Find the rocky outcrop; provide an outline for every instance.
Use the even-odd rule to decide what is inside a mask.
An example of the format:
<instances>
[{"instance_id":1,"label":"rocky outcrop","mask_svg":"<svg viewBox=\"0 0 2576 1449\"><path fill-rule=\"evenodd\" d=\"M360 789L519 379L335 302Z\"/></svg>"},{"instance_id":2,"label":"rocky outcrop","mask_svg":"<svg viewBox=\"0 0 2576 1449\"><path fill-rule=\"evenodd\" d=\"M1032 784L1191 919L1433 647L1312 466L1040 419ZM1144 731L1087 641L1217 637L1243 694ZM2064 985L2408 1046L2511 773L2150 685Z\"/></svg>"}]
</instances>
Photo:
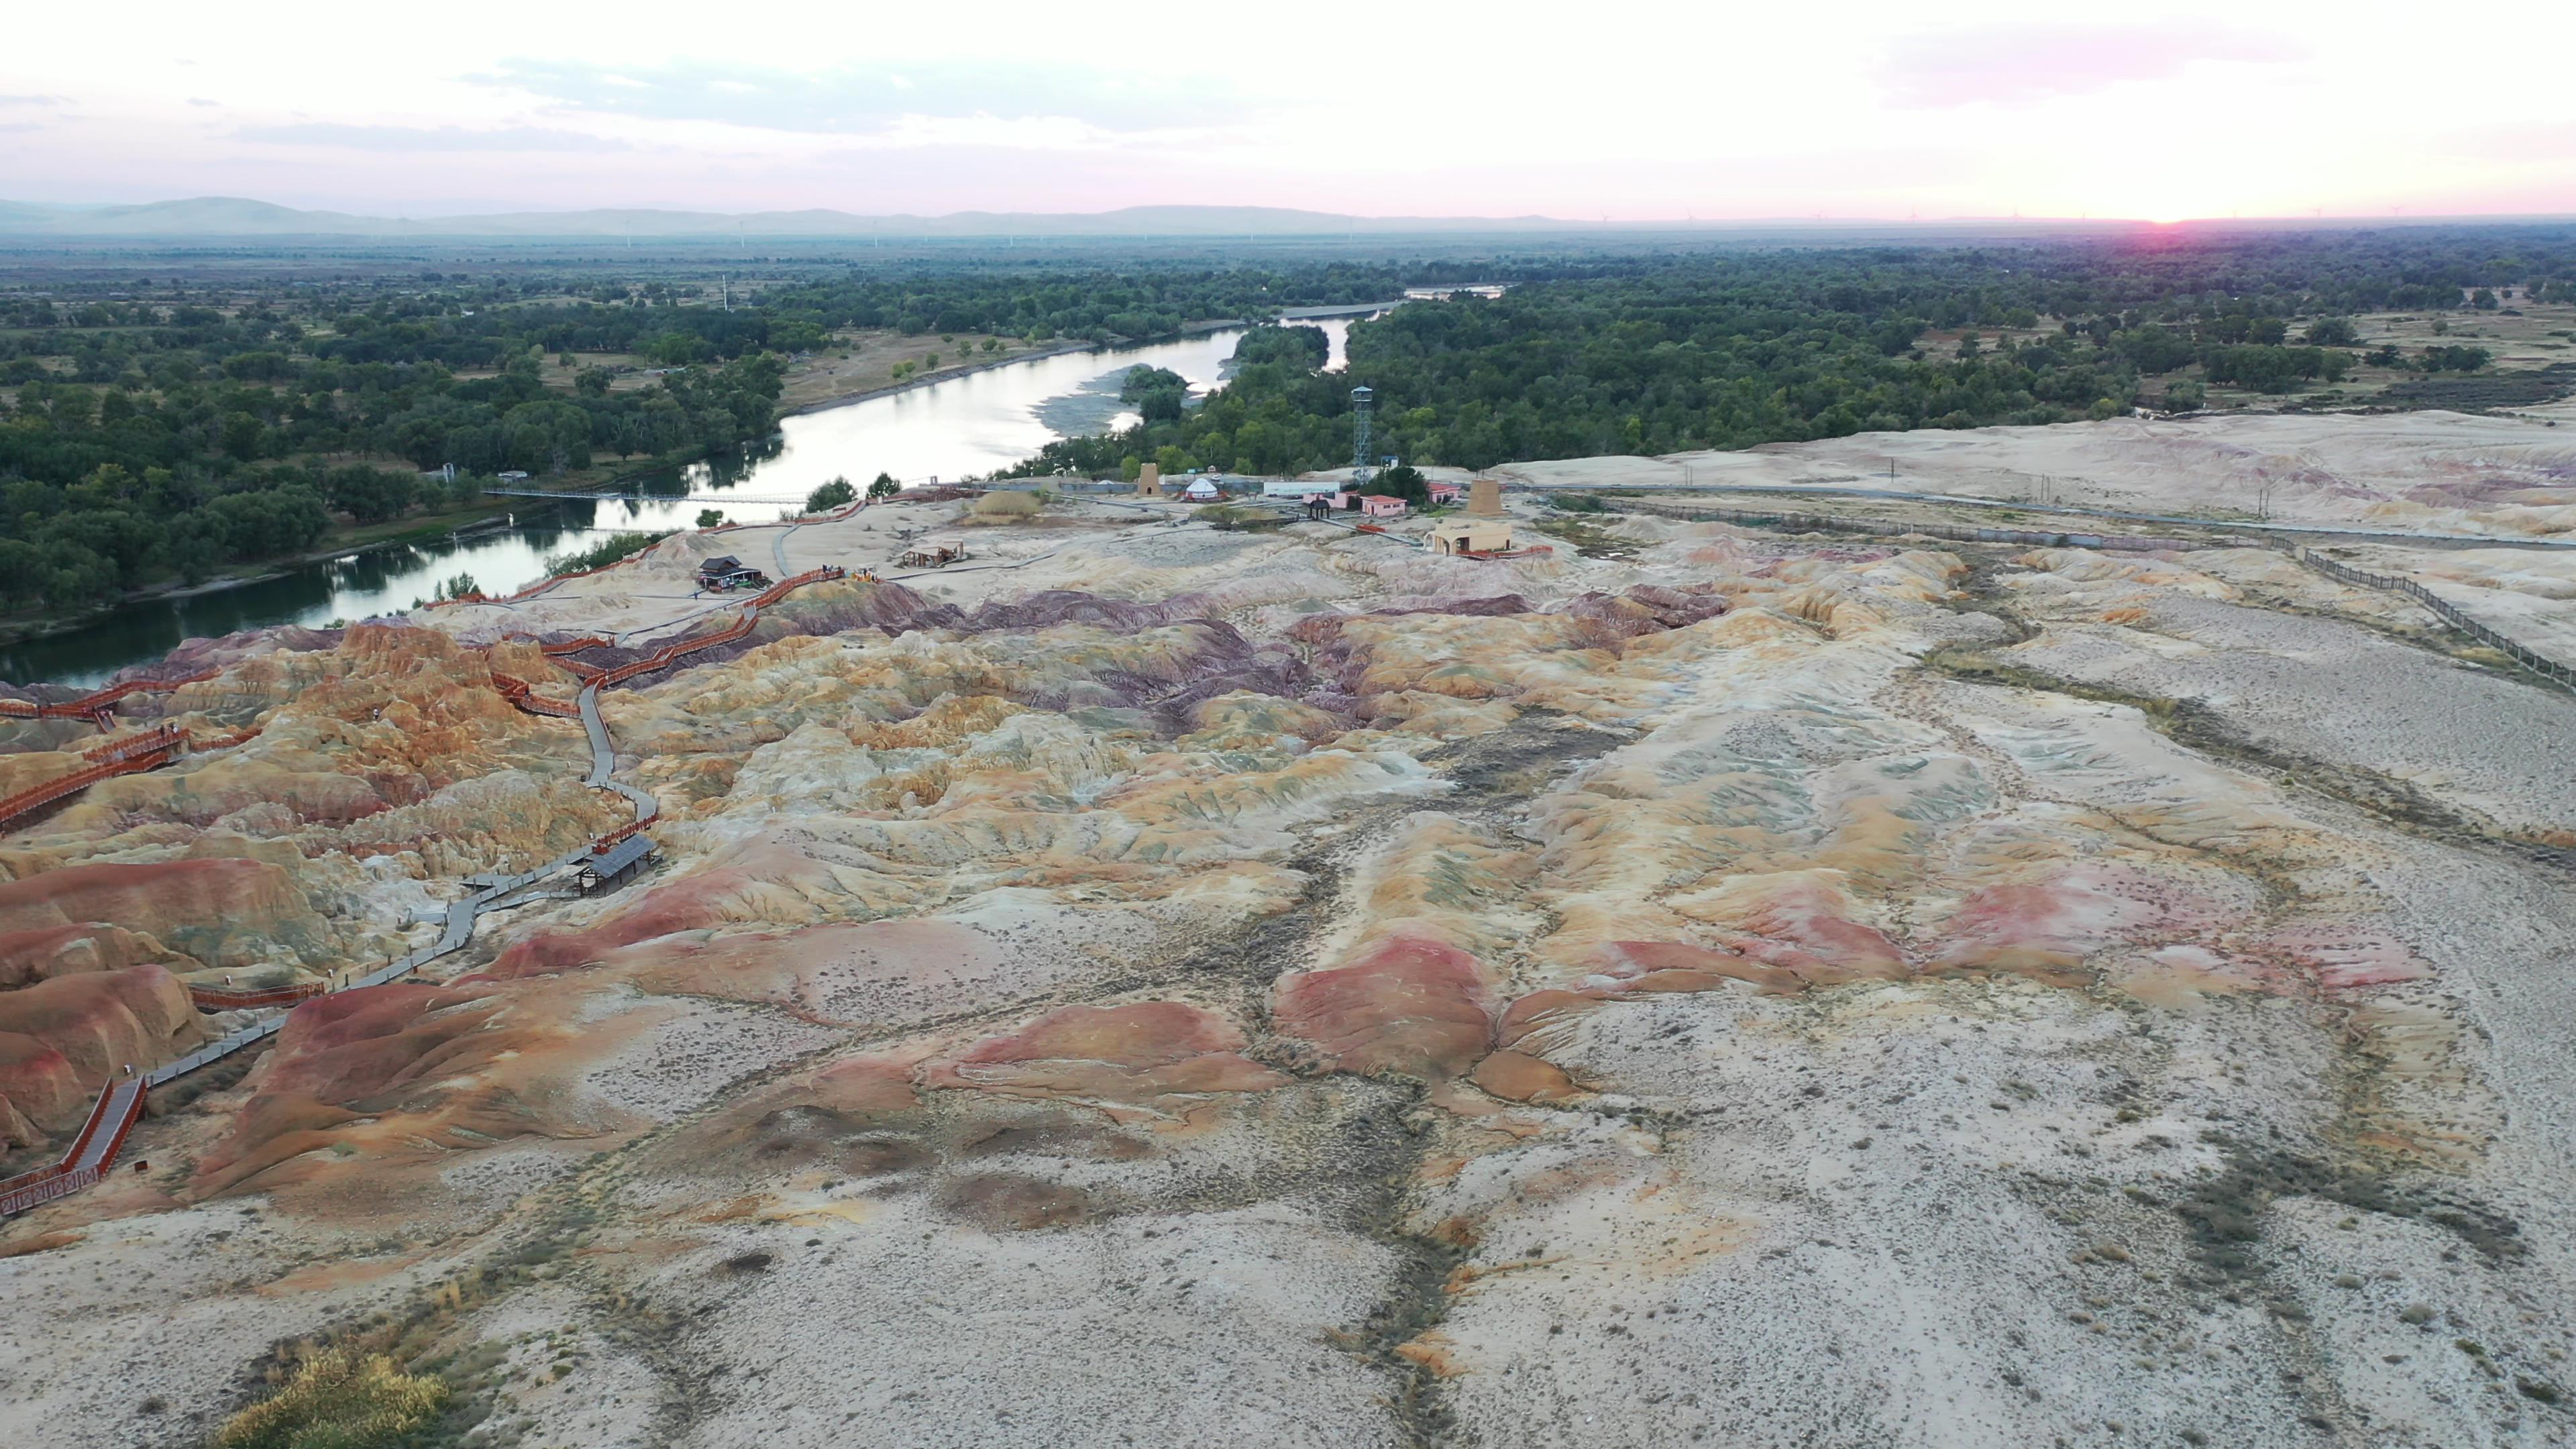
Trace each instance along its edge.
<instances>
[{"instance_id":1,"label":"rocky outcrop","mask_svg":"<svg viewBox=\"0 0 2576 1449\"><path fill-rule=\"evenodd\" d=\"M2576 823L2543 758L2565 701L2409 641L2404 619L2249 550L2107 561L2075 550L1934 552L1630 518L1613 548L1501 563L1429 558L1305 523L1261 536L1109 525L909 589L834 583L769 612L753 637L606 695L620 778L656 796L658 865L611 895L514 905L436 975L303 1004L248 1076L144 1127L158 1171L60 1212L166 1208L152 1232L238 1231L145 1320L120 1285L82 1305L121 1330L217 1300L276 1340L349 1320L352 1283L387 1303L435 1300L441 1353L575 1325L599 1355L493 1381L534 1441L659 1443L676 1419L593 1426L617 1404L687 1404L683 1437L778 1444L1006 1439L1394 1443L1958 1441L2467 1442L2541 1432L2571 1288L2561 1258L2566 972L2576 928L2556 856L2482 843L2460 781L2541 831ZM199 702L269 721L239 766L184 761L166 795L54 822L0 854L0 1006L63 1004L0 1022L0 1132L42 1137L86 1109L85 1085L154 1030L136 981L190 958L291 960L297 926L382 945L499 861L561 850L621 807L578 784L589 756L574 726L496 708L487 670L569 687L534 647L367 626L324 651L245 653ZM673 612L612 576L546 594L541 623L614 610L623 629ZM242 1351L125 1334L232 1383ZM2357 701L2287 684L2371 659ZM876 509L796 532L796 556L852 538ZM388 1244L276 1269L243 1254Z\"/></svg>"},{"instance_id":2,"label":"rocky outcrop","mask_svg":"<svg viewBox=\"0 0 2576 1449\"><path fill-rule=\"evenodd\" d=\"M49 1131L73 1124L88 1111L90 1096L124 1070L145 1071L200 1045L209 1035L183 984L160 965L147 964L61 976L0 994L0 1053L13 1086L0 1087L19 1116Z\"/></svg>"},{"instance_id":3,"label":"rocky outcrop","mask_svg":"<svg viewBox=\"0 0 2576 1449\"><path fill-rule=\"evenodd\" d=\"M1248 1040L1240 1029L1213 1013L1180 1002L1152 1001L1109 1007L1074 1006L1061 1009L1017 1031L978 1041L958 1055L931 1064L924 1085L1071 1101L1096 1106L1115 1121L1179 1120L1217 1094L1267 1091L1287 1085L1289 1078L1242 1055Z\"/></svg>"},{"instance_id":4,"label":"rocky outcrop","mask_svg":"<svg viewBox=\"0 0 2576 1449\"><path fill-rule=\"evenodd\" d=\"M1463 1075L1486 1051L1492 1040L1492 993L1480 964L1465 952L1434 942L1400 937L1376 944L1338 967L1284 975L1276 989L1272 1018L1278 1031L1311 1043L1337 1068L1358 1073L1389 1072L1427 1079Z\"/></svg>"},{"instance_id":5,"label":"rocky outcrop","mask_svg":"<svg viewBox=\"0 0 2576 1449\"><path fill-rule=\"evenodd\" d=\"M0 885L0 933L56 930L104 922L150 935L171 948L210 966L246 966L285 959L319 962L331 957L330 929L313 911L286 868L268 862L236 858L169 860L150 864L104 864L68 866Z\"/></svg>"},{"instance_id":6,"label":"rocky outcrop","mask_svg":"<svg viewBox=\"0 0 2576 1449\"><path fill-rule=\"evenodd\" d=\"M102 922L85 922L18 930L0 934L0 990L10 990L61 975L120 970L143 963L160 964L178 973L201 969L202 962L166 947L150 935Z\"/></svg>"}]
</instances>

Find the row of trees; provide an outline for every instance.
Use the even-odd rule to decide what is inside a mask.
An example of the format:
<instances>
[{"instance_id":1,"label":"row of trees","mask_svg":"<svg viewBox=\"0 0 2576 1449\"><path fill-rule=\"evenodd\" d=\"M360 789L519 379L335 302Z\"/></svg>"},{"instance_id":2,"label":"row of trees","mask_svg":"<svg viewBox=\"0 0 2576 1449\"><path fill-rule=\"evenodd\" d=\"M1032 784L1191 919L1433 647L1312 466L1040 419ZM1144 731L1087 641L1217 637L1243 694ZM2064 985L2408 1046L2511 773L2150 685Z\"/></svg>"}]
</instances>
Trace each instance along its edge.
<instances>
[{"instance_id":1,"label":"row of trees","mask_svg":"<svg viewBox=\"0 0 2576 1449\"><path fill-rule=\"evenodd\" d=\"M2398 237L2239 238L2129 250L2088 242L2001 249L1798 251L1651 259L1516 286L1499 298L1410 305L1351 328L1347 374L1324 374L1324 337L1312 328L1255 328L1239 344L1233 380L1190 410L1141 369L1121 391L1145 419L1129 432L1053 443L1022 469L1107 472L1149 459L1174 472L1202 465L1269 474L1333 466L1348 460L1348 390L1361 382L1376 389L1380 449L1419 462L1481 467L1516 459L1741 447L1878 430L2039 423L2111 416L2142 400L2197 407L2208 382L2276 393L2344 379L2360 334L2341 306L2416 294L2461 301L2450 277L2486 275L2493 236L2439 232ZM1938 356L1923 344L1927 331L1985 324L2029 334L2053 317L2053 330L1988 343L1972 331ZM2576 229L2560 228L2526 247L2554 268L2576 273ZM2426 370L2484 366L2479 349L2434 348L2398 363Z\"/></svg>"},{"instance_id":2,"label":"row of trees","mask_svg":"<svg viewBox=\"0 0 2576 1449\"><path fill-rule=\"evenodd\" d=\"M770 354L672 374L646 389L618 392L594 384L565 393L545 387L536 361L522 349L496 376L464 380L434 358L348 363L310 352L265 348L213 356L173 348L154 355L158 373L124 373L98 387L44 376L21 384L0 426L0 604L75 608L164 576L193 581L223 566L311 549L340 517L362 526L473 501L483 478L509 469L548 474L586 467L602 456L687 458L731 449L772 432L784 365ZM412 467L360 460L402 458Z\"/></svg>"},{"instance_id":3,"label":"row of trees","mask_svg":"<svg viewBox=\"0 0 2576 1449\"><path fill-rule=\"evenodd\" d=\"M818 514L847 506L859 497L858 489L844 476L838 476L813 490L809 495L804 510L806 514ZM881 472L866 488L866 495L873 500L891 498L900 494L902 485L889 473Z\"/></svg>"}]
</instances>

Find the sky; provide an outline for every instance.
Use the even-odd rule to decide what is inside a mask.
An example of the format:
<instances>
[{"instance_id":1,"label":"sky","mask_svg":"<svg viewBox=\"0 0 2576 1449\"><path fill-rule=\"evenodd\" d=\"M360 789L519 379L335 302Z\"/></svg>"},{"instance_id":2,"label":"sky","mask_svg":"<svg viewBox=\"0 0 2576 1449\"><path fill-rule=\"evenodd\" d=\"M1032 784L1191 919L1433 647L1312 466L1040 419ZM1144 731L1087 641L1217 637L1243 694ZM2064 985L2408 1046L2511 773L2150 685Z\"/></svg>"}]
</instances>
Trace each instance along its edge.
<instances>
[{"instance_id":1,"label":"sky","mask_svg":"<svg viewBox=\"0 0 2576 1449\"><path fill-rule=\"evenodd\" d=\"M1678 3L1091 6L982 3L572 6L449 0L433 7L262 0L235 6L143 4L23 7L0 48L0 199L76 205L219 195L387 216L634 206L720 211L830 209L866 214L1098 210L1153 204L1265 205L1373 215L1664 219L2046 217L2184 218L2576 213L2576 110L2564 69L2576 43L2576 4L2518 0L2458 12L2371 0L2256 0L2132 9L2004 0Z\"/></svg>"}]
</instances>

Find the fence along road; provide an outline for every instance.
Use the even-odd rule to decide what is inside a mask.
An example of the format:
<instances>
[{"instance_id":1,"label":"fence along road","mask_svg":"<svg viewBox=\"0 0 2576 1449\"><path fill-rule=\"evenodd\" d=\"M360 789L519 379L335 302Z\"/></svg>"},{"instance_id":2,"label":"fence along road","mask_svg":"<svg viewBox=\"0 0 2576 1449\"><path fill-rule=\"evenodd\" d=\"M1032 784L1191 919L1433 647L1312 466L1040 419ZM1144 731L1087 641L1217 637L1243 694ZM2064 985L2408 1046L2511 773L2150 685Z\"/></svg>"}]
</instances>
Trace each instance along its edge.
<instances>
[{"instance_id":1,"label":"fence along road","mask_svg":"<svg viewBox=\"0 0 2576 1449\"><path fill-rule=\"evenodd\" d=\"M2302 546L2291 551L2298 561L2335 580L2349 585L2396 592L2411 598L2460 631L2508 655L2524 667L2565 688L2576 691L2576 668L2542 655L2477 620L2410 578L2368 572L2326 557Z\"/></svg>"},{"instance_id":2,"label":"fence along road","mask_svg":"<svg viewBox=\"0 0 2576 1449\"><path fill-rule=\"evenodd\" d=\"M602 686L665 668L685 655L748 636L761 609L809 583L844 577L843 569L828 566L781 582L745 604L741 619L717 633L668 645L651 656L592 676L579 691L578 710L593 754L587 784L619 794L633 805L637 817L631 824L525 872L468 876L476 891L446 907L442 931L435 941L349 980L338 990L352 990L389 983L468 944L480 914L508 903L506 898L573 867L642 829L656 817L659 805L647 791L612 779L616 750L598 710L597 695ZM79 1135L57 1162L0 1182L0 1215L13 1214L70 1194L101 1179L112 1167L128 1133L144 1113L147 1092L278 1033L292 1013L281 1011L144 1073L110 1078ZM534 709L522 698L513 701L533 713L557 714L556 710Z\"/></svg>"}]
</instances>

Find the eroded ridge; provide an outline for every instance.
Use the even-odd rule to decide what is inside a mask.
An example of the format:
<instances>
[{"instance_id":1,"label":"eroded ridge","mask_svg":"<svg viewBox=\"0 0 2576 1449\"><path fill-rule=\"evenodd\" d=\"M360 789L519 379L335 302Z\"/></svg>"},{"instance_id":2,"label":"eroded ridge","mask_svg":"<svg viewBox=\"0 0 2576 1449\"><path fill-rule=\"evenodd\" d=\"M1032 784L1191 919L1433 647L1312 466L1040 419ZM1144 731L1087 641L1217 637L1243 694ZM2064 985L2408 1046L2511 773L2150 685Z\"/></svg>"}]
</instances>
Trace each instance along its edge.
<instances>
[{"instance_id":1,"label":"eroded ridge","mask_svg":"<svg viewBox=\"0 0 2576 1449\"><path fill-rule=\"evenodd\" d=\"M2576 806L2534 766L2569 702L2450 647L2410 603L2248 548L2125 555L1769 536L1722 524L1595 516L1617 546L1498 561L1415 557L1308 524L1266 534L1101 526L978 543L1026 566L931 582L818 581L674 670L596 687L643 653L573 616L598 581L546 594L548 635L496 640L474 609L244 653L170 703L262 734L226 756L103 783L18 840L1 945L21 1062L4 1084L27 1143L74 1130L92 1059L181 1052L221 1025L183 1005L185 981L297 981L388 945L486 871L554 859L624 824L564 723L511 707L493 674L590 706L625 784L649 800L666 863L622 893L525 900L423 979L336 993L295 1009L265 1057L135 1129L150 1165L13 1223L10 1434L129 1443L141 1397L214 1415L269 1346L312 1336L446 1367L463 1422L542 1444L1850 1442L2542 1443L2566 1434L2573 922L2557 847ZM795 548L873 562L856 518L805 526ZM681 538L635 568L684 573L704 541Z\"/></svg>"}]
</instances>

